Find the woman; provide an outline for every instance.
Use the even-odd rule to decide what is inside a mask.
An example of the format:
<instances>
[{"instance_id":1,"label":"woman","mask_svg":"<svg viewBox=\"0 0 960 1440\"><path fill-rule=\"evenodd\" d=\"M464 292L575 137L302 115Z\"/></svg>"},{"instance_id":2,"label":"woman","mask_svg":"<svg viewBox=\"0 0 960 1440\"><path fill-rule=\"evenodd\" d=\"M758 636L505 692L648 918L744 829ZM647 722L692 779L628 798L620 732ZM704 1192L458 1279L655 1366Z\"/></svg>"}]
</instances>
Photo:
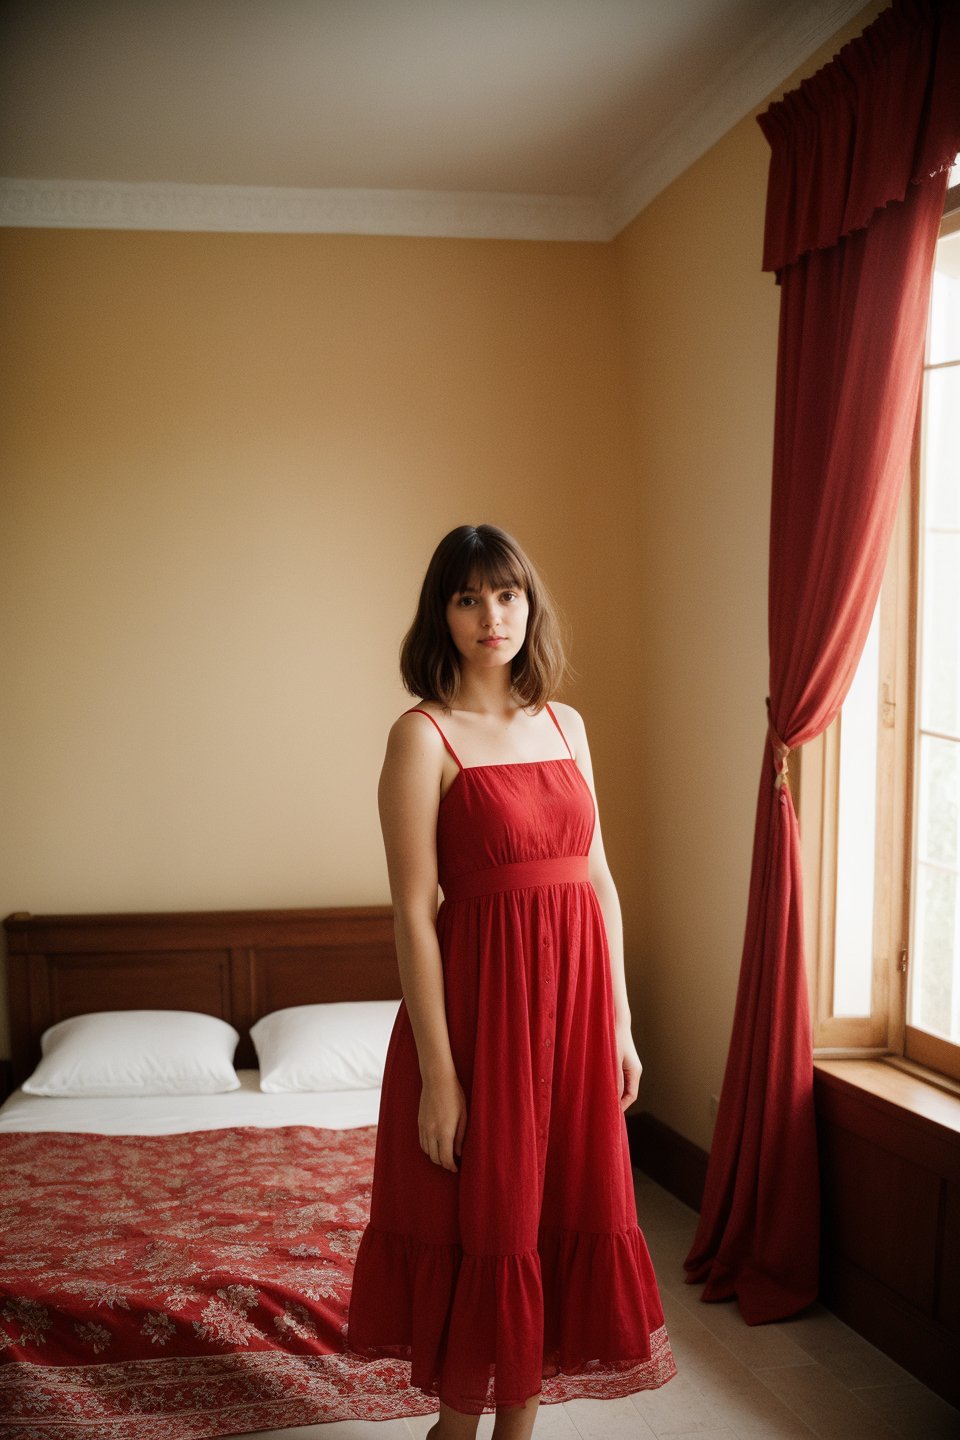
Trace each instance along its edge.
<instances>
[{"instance_id":1,"label":"woman","mask_svg":"<svg viewBox=\"0 0 960 1440\"><path fill-rule=\"evenodd\" d=\"M410 1359L412 1384L440 1400L440 1416L428 1440L472 1440L480 1412L496 1407L496 1440L530 1436L539 1400L622 1395L661 1385L675 1373L652 1266L637 1221L623 1110L636 1098L641 1068L631 1035L618 897L603 853L584 723L570 706L548 704L566 669L556 619L543 583L516 541L494 526L459 527L443 539L432 557L400 659L404 684L421 702L398 719L390 733L379 794L403 995L385 1066L370 1217L357 1257L347 1333L351 1347L363 1355Z\"/></svg>"}]
</instances>

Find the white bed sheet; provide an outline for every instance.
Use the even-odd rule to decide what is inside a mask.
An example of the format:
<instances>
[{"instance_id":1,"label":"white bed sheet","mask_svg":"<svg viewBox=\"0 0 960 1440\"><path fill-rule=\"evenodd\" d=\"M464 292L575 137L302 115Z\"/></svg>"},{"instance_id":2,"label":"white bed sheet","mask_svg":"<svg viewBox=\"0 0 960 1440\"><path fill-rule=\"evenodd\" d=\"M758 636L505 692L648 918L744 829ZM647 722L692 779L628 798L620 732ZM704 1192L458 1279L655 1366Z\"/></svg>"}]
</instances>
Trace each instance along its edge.
<instances>
[{"instance_id":1,"label":"white bed sheet","mask_svg":"<svg viewBox=\"0 0 960 1440\"><path fill-rule=\"evenodd\" d=\"M0 1108L0 1132L51 1131L127 1135L154 1135L246 1126L270 1128L299 1125L323 1128L354 1128L378 1123L380 1088L339 1092L266 1094L259 1090L259 1070L238 1070L241 1089L214 1095L87 1098L61 1098L30 1096L17 1089Z\"/></svg>"}]
</instances>

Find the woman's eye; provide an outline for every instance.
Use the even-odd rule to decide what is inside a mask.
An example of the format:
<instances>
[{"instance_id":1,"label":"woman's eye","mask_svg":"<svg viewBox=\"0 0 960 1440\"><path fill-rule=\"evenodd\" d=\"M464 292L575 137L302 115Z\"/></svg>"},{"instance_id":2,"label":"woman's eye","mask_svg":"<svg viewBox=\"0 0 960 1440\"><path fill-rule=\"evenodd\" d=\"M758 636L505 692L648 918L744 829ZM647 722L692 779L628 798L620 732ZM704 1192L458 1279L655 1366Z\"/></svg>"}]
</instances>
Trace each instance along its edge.
<instances>
[{"instance_id":1,"label":"woman's eye","mask_svg":"<svg viewBox=\"0 0 960 1440\"><path fill-rule=\"evenodd\" d=\"M512 601L518 598L517 593L512 591L504 591L500 598L505 601Z\"/></svg>"}]
</instances>

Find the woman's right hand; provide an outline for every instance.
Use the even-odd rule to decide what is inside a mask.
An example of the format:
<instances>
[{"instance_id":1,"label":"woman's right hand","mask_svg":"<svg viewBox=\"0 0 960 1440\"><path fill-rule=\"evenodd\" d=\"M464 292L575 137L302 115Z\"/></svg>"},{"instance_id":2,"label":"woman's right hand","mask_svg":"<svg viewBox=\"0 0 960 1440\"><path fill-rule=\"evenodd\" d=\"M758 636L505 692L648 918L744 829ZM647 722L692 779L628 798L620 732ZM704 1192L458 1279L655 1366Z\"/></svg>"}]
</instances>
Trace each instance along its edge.
<instances>
[{"instance_id":1,"label":"woman's right hand","mask_svg":"<svg viewBox=\"0 0 960 1440\"><path fill-rule=\"evenodd\" d=\"M455 1173L459 1170L454 1157L461 1154L467 1119L465 1096L456 1074L452 1072L444 1077L423 1081L418 1118L419 1138L420 1146L431 1161Z\"/></svg>"}]
</instances>

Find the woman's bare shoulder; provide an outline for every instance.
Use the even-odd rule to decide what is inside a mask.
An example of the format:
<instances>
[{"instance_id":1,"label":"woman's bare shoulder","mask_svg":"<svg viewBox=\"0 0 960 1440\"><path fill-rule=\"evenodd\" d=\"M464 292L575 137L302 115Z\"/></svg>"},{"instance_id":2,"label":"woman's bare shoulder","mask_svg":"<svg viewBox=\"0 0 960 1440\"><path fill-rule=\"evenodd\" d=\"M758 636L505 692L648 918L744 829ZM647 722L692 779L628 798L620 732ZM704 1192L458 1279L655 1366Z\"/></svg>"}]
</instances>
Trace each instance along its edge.
<instances>
[{"instance_id":1,"label":"woman's bare shoulder","mask_svg":"<svg viewBox=\"0 0 960 1440\"><path fill-rule=\"evenodd\" d=\"M411 750L430 753L443 748L441 736L435 724L431 724L428 715L431 719L440 714L440 707L425 701L401 713L392 724L388 737L388 750L407 752Z\"/></svg>"},{"instance_id":2,"label":"woman's bare shoulder","mask_svg":"<svg viewBox=\"0 0 960 1440\"><path fill-rule=\"evenodd\" d=\"M551 701L550 705L564 731L569 731L572 735L585 736L585 726L581 715L573 706L567 703L558 701Z\"/></svg>"}]
</instances>

